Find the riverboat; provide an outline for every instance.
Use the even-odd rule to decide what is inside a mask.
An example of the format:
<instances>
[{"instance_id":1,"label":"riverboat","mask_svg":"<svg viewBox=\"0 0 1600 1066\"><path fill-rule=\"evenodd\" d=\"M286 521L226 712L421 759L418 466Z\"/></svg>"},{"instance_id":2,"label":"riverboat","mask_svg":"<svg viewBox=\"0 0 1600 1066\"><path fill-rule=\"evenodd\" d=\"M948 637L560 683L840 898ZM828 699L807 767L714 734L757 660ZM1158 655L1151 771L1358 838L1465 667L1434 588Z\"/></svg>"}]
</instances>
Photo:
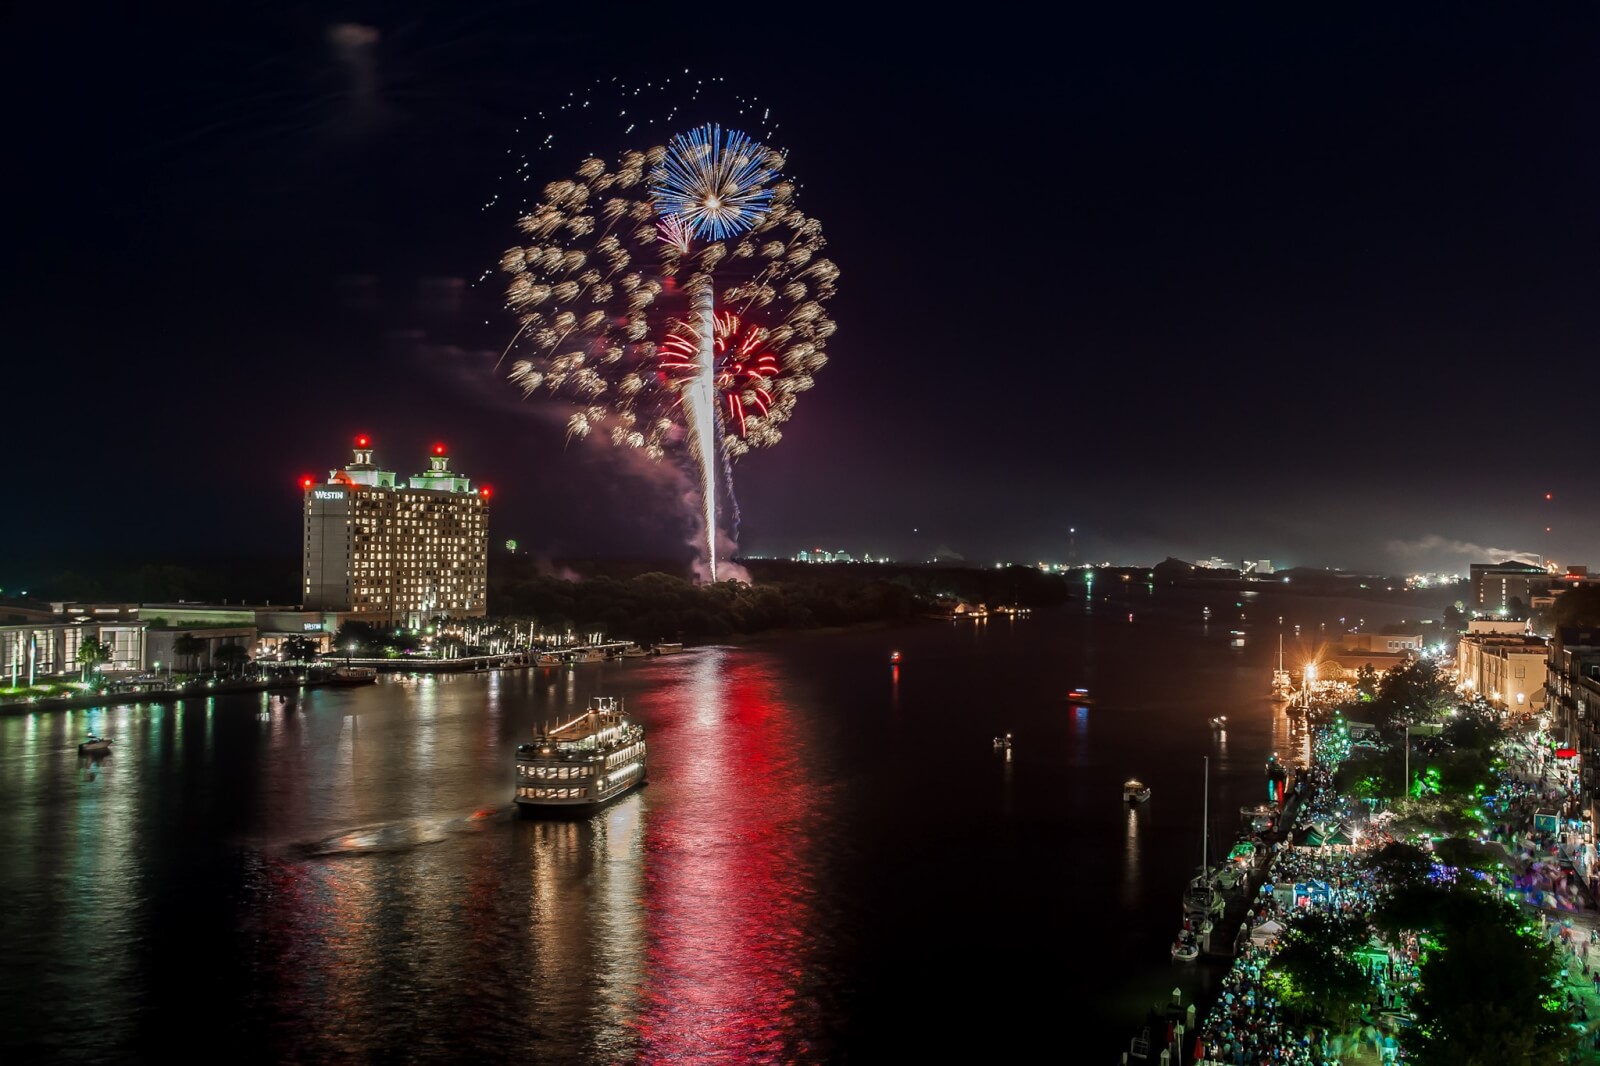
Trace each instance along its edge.
<instances>
[{"instance_id":1,"label":"riverboat","mask_svg":"<svg viewBox=\"0 0 1600 1066\"><path fill-rule=\"evenodd\" d=\"M646 782L646 747L643 727L627 719L616 697L595 697L584 714L565 723L542 731L532 743L517 746L515 801L521 813L580 812L610 802Z\"/></svg>"},{"instance_id":2,"label":"riverboat","mask_svg":"<svg viewBox=\"0 0 1600 1066\"><path fill-rule=\"evenodd\" d=\"M1151 792L1150 788L1146 786L1137 778L1131 778L1123 785L1123 798L1129 804L1134 805L1145 802L1150 798Z\"/></svg>"},{"instance_id":3,"label":"riverboat","mask_svg":"<svg viewBox=\"0 0 1600 1066\"><path fill-rule=\"evenodd\" d=\"M637 644L629 643L620 653L622 658L638 658L648 656L647 652Z\"/></svg>"},{"instance_id":4,"label":"riverboat","mask_svg":"<svg viewBox=\"0 0 1600 1066\"><path fill-rule=\"evenodd\" d=\"M346 665L335 668L328 679L328 684L341 685L348 685L374 683L377 679L377 669L370 667L350 666Z\"/></svg>"},{"instance_id":5,"label":"riverboat","mask_svg":"<svg viewBox=\"0 0 1600 1066\"><path fill-rule=\"evenodd\" d=\"M1074 706L1088 706L1093 704L1094 700L1087 688L1079 687L1074 689L1067 695L1067 701Z\"/></svg>"}]
</instances>

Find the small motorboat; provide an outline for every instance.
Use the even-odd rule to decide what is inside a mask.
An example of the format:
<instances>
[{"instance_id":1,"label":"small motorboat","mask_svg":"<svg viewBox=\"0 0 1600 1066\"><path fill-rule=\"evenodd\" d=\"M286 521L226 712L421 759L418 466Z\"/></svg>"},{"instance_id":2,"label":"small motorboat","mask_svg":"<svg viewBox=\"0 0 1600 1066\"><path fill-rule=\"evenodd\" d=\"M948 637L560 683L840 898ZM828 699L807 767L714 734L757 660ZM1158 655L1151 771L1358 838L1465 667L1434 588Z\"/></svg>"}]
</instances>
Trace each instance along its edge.
<instances>
[{"instance_id":1,"label":"small motorboat","mask_svg":"<svg viewBox=\"0 0 1600 1066\"><path fill-rule=\"evenodd\" d=\"M1075 688L1069 693L1067 698L1068 702L1074 705L1090 705L1094 702L1088 688Z\"/></svg>"},{"instance_id":2,"label":"small motorboat","mask_svg":"<svg viewBox=\"0 0 1600 1066\"><path fill-rule=\"evenodd\" d=\"M994 750L999 751L1004 750L1009 751L1012 746L1012 736L1009 732L1002 736L998 736L993 739L993 744Z\"/></svg>"},{"instance_id":3,"label":"small motorboat","mask_svg":"<svg viewBox=\"0 0 1600 1066\"><path fill-rule=\"evenodd\" d=\"M111 752L112 740L91 734L85 741L79 744L78 748L79 754L84 755L97 756L106 755Z\"/></svg>"},{"instance_id":4,"label":"small motorboat","mask_svg":"<svg viewBox=\"0 0 1600 1066\"><path fill-rule=\"evenodd\" d=\"M1171 956L1174 961L1185 962L1192 962L1198 958L1200 951L1198 940L1192 931L1184 929L1176 937L1171 948Z\"/></svg>"},{"instance_id":5,"label":"small motorboat","mask_svg":"<svg viewBox=\"0 0 1600 1066\"><path fill-rule=\"evenodd\" d=\"M1136 778L1132 778L1125 782L1123 789L1123 799L1130 804L1138 804L1147 801L1152 791Z\"/></svg>"},{"instance_id":6,"label":"small motorboat","mask_svg":"<svg viewBox=\"0 0 1600 1066\"><path fill-rule=\"evenodd\" d=\"M1217 716L1210 719L1210 724L1213 729L1217 731L1224 731L1227 726L1227 721L1226 716Z\"/></svg>"},{"instance_id":7,"label":"small motorboat","mask_svg":"<svg viewBox=\"0 0 1600 1066\"><path fill-rule=\"evenodd\" d=\"M901 653L897 649L891 652L889 660L892 665L898 665L901 661Z\"/></svg>"}]
</instances>

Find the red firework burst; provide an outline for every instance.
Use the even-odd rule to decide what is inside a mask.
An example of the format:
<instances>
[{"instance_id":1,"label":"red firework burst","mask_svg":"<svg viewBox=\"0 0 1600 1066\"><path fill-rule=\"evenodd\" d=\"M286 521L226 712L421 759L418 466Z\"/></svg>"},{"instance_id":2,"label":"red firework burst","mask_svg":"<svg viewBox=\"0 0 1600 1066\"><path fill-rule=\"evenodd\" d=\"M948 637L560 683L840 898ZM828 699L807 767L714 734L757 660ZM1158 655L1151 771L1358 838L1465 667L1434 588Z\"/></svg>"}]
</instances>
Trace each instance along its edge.
<instances>
[{"instance_id":1,"label":"red firework burst","mask_svg":"<svg viewBox=\"0 0 1600 1066\"><path fill-rule=\"evenodd\" d=\"M777 360L766 344L767 330L743 321L731 311L714 315L714 385L722 399L728 421L737 423L740 436L746 436L746 421L751 416L747 403L763 416L767 413L772 402L770 382L780 372ZM672 382L681 383L699 373L699 330L691 323L679 322L670 331L660 350L660 370Z\"/></svg>"}]
</instances>

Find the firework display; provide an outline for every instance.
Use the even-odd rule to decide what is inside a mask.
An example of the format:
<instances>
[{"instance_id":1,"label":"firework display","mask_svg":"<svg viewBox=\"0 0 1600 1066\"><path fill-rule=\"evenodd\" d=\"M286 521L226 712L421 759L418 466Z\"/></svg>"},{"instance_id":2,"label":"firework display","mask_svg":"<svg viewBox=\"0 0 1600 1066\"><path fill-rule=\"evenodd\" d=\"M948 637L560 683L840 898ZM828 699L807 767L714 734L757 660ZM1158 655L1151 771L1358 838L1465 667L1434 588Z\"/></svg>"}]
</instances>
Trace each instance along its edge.
<instances>
[{"instance_id":1,"label":"firework display","mask_svg":"<svg viewBox=\"0 0 1600 1066\"><path fill-rule=\"evenodd\" d=\"M777 360L766 344L767 332L764 328L746 325L732 312L714 313L713 363L712 377L726 426L737 427L740 436L747 434L750 413L766 415L773 401L773 394L768 384L780 373ZM686 322L674 328L662 346L661 369L668 375L693 376L701 372L702 340L694 323Z\"/></svg>"},{"instance_id":2,"label":"firework display","mask_svg":"<svg viewBox=\"0 0 1600 1066\"><path fill-rule=\"evenodd\" d=\"M571 177L551 182L517 223L525 241L505 251L500 265L511 277L506 302L522 323L508 350L513 357L509 377L527 394L545 391L576 404L568 423L569 439L602 432L616 445L642 449L654 459L683 444L702 469L708 543L715 543L714 471L719 453L731 458L778 441L799 395L811 387L835 328L824 307L835 291L839 268L820 254L825 244L820 223L798 209L793 182L783 177L784 155L738 132L706 124L650 148L625 150L614 159L584 158Z\"/></svg>"}]
</instances>

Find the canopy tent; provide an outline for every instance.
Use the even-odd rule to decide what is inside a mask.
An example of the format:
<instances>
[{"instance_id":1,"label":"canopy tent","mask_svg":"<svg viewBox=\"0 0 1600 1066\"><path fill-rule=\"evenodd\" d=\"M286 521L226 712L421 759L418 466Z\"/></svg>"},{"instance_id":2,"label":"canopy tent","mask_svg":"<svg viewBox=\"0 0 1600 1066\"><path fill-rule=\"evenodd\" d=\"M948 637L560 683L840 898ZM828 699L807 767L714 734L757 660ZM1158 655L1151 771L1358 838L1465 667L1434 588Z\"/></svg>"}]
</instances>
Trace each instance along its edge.
<instances>
[{"instance_id":1,"label":"canopy tent","mask_svg":"<svg viewBox=\"0 0 1600 1066\"><path fill-rule=\"evenodd\" d=\"M1275 920L1269 919L1251 930L1250 938L1253 943L1259 946L1265 946L1282 933L1284 926Z\"/></svg>"},{"instance_id":2,"label":"canopy tent","mask_svg":"<svg viewBox=\"0 0 1600 1066\"><path fill-rule=\"evenodd\" d=\"M1311 823L1296 840L1295 847L1318 848L1325 846L1351 846L1354 842L1357 831L1346 823Z\"/></svg>"}]
</instances>

